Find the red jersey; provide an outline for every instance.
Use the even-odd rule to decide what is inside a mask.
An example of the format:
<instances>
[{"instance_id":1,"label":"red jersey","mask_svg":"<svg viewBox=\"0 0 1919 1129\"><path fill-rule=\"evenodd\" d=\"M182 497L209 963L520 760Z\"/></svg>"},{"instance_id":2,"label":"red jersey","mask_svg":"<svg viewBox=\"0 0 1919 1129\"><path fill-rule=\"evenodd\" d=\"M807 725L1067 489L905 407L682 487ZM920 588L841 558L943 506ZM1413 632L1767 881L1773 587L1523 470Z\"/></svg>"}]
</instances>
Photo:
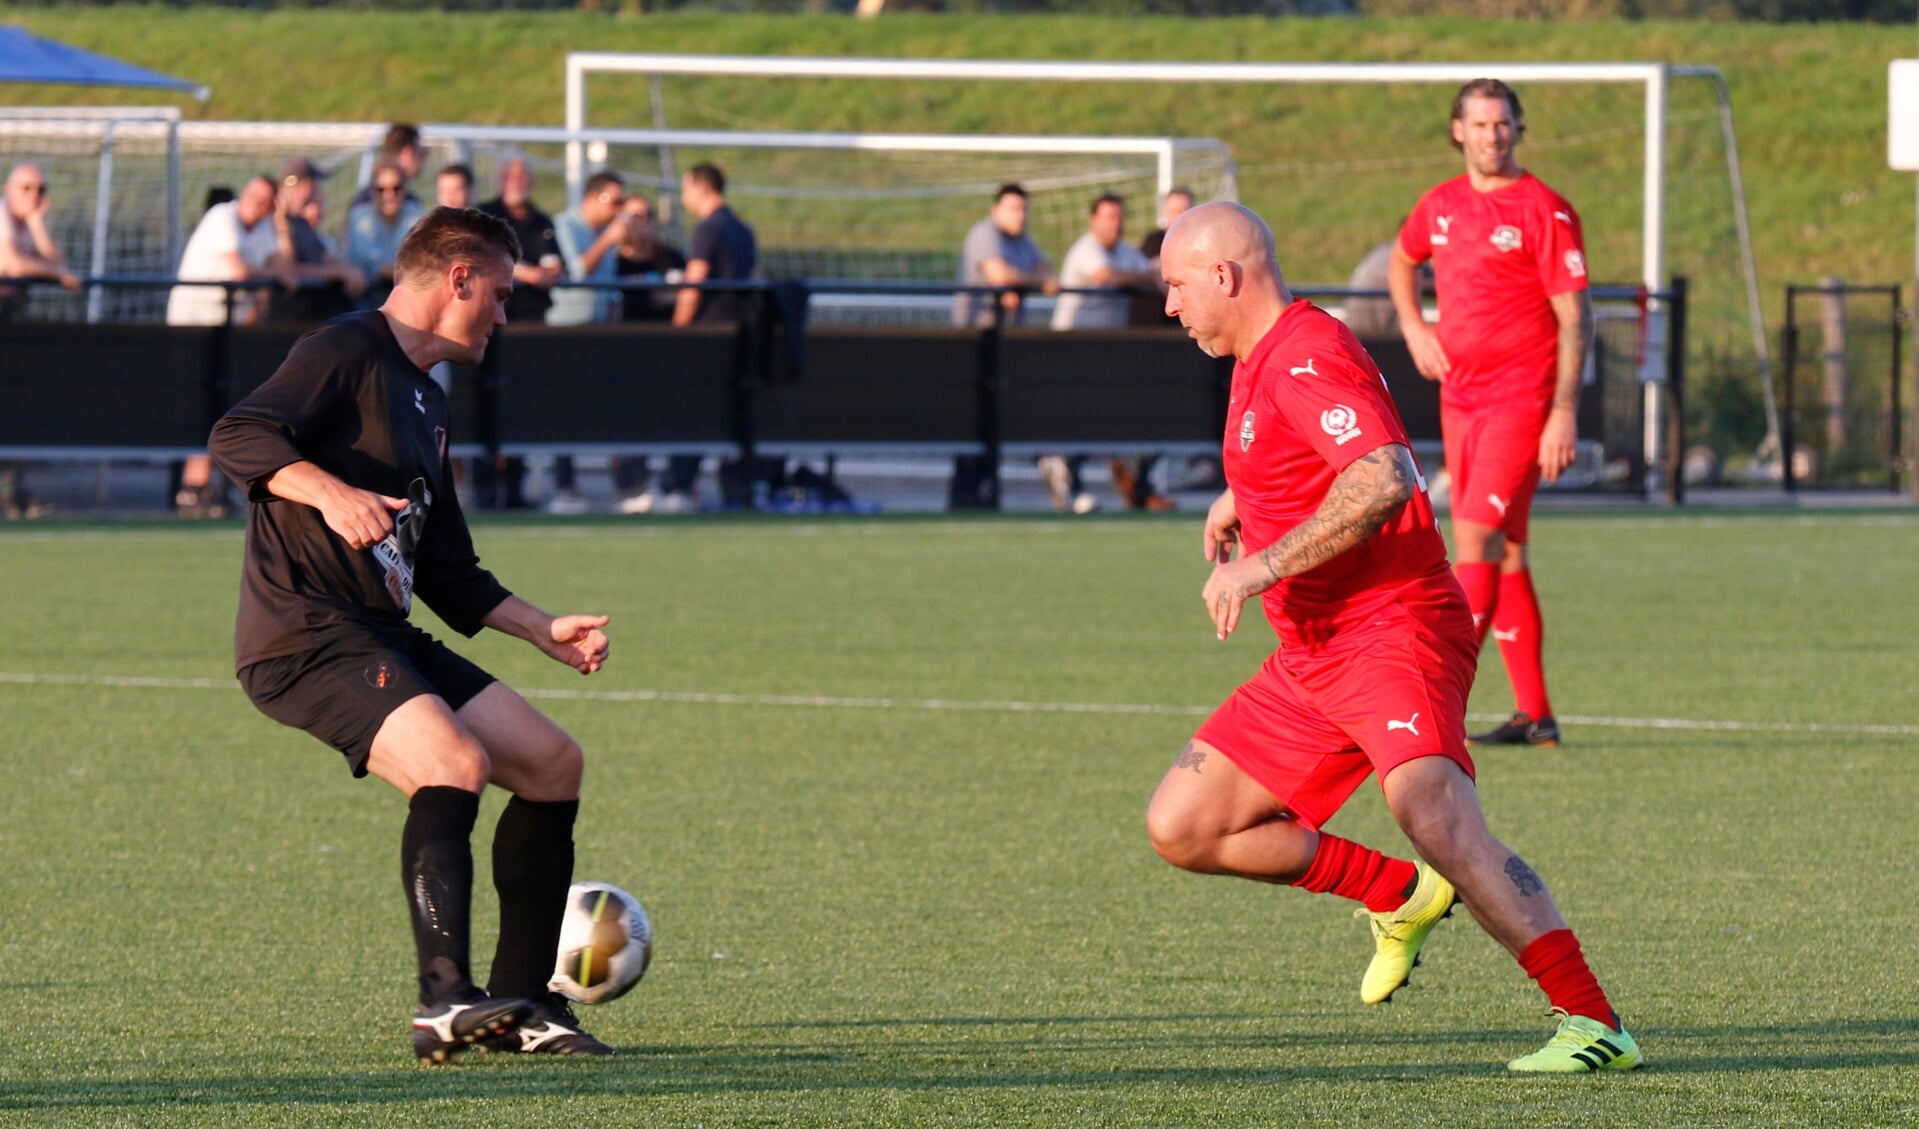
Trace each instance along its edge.
<instances>
[{"instance_id":1,"label":"red jersey","mask_svg":"<svg viewBox=\"0 0 1919 1129\"><path fill-rule=\"evenodd\" d=\"M1527 172L1514 183L1490 192L1476 192L1466 174L1440 184L1422 197L1399 232L1399 247L1415 261L1432 260L1440 306L1438 337L1452 367L1441 392L1447 406L1461 411L1532 404L1544 415L1556 382L1558 326L1549 298L1587 288L1587 275L1580 218L1565 199Z\"/></svg>"},{"instance_id":2,"label":"red jersey","mask_svg":"<svg viewBox=\"0 0 1919 1129\"><path fill-rule=\"evenodd\" d=\"M1234 369L1222 461L1225 475L1234 496L1244 549L1261 552L1317 512L1337 474L1362 456L1389 444L1411 445L1378 367L1345 324L1303 299L1290 304L1248 357ZM1379 612L1406 584L1438 577L1451 584L1445 549L1423 481L1413 499L1375 535L1310 571L1281 581L1261 597L1266 615L1284 645L1308 647Z\"/></svg>"}]
</instances>

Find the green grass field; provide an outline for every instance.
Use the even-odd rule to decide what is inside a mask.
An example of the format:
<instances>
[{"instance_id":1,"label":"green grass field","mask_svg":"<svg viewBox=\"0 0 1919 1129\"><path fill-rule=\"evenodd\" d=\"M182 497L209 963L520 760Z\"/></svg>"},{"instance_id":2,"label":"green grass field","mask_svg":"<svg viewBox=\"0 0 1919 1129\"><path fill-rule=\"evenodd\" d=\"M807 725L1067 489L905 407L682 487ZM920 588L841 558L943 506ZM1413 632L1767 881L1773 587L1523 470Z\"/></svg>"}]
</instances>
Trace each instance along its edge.
<instances>
[{"instance_id":1,"label":"green grass field","mask_svg":"<svg viewBox=\"0 0 1919 1129\"><path fill-rule=\"evenodd\" d=\"M577 872L632 888L652 910L659 937L654 968L631 996L585 1016L623 1055L605 1062L509 1061L473 1054L449 1069L421 1070L405 1045L411 958L395 859L404 803L381 784L351 781L331 751L254 713L230 681L227 649L241 542L237 528L79 525L0 531L0 746L6 766L0 846L0 1125L1286 1125L1899 1126L1919 1121L1919 957L1911 941L1919 620L1909 593L1919 516L1637 512L1542 516L1535 540L1565 749L1481 756L1482 791L1494 828L1545 875L1653 1064L1633 1076L1522 1081L1500 1068L1549 1034L1542 996L1463 913L1435 934L1413 988L1377 1011L1356 999L1371 938L1337 901L1171 870L1151 853L1140 822L1146 796L1203 713L1255 667L1271 638L1257 623L1219 645L1201 611L1197 520L482 523L481 551L504 580L547 608L612 614L613 665L584 680L505 637L481 637L467 652L529 693L584 742L590 757ZM1332 828L1395 851L1406 847L1369 787ZM1489 654L1475 712L1506 706L1498 661ZM476 956L490 955L492 897L482 878Z\"/></svg>"}]
</instances>

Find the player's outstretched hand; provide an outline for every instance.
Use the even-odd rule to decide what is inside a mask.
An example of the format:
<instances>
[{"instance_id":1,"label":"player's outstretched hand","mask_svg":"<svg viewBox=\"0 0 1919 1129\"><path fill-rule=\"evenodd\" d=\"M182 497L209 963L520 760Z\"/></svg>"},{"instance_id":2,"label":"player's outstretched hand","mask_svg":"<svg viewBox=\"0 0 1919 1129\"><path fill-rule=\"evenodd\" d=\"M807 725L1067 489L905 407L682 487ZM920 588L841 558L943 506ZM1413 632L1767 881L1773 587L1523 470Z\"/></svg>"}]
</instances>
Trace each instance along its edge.
<instances>
[{"instance_id":1,"label":"player's outstretched hand","mask_svg":"<svg viewBox=\"0 0 1919 1129\"><path fill-rule=\"evenodd\" d=\"M367 549L385 539L394 529L392 514L406 508L409 500L346 487L330 495L317 505L329 528L355 550Z\"/></svg>"},{"instance_id":2,"label":"player's outstretched hand","mask_svg":"<svg viewBox=\"0 0 1919 1129\"><path fill-rule=\"evenodd\" d=\"M1569 409L1553 408L1541 433L1538 461L1543 479L1548 482L1556 482L1560 474L1573 462L1576 455L1577 430L1575 413Z\"/></svg>"},{"instance_id":3,"label":"player's outstretched hand","mask_svg":"<svg viewBox=\"0 0 1919 1129\"><path fill-rule=\"evenodd\" d=\"M1202 596L1215 626L1217 637L1224 642L1238 626L1244 605L1247 601L1272 587L1276 581L1264 562L1255 554L1241 557L1238 561L1217 564L1203 589Z\"/></svg>"},{"instance_id":4,"label":"player's outstretched hand","mask_svg":"<svg viewBox=\"0 0 1919 1129\"><path fill-rule=\"evenodd\" d=\"M1203 548L1205 559L1218 564L1225 564L1232 559L1237 546L1239 521L1236 511L1236 502L1229 488L1210 506L1206 519L1203 536Z\"/></svg>"},{"instance_id":5,"label":"player's outstretched hand","mask_svg":"<svg viewBox=\"0 0 1919 1129\"><path fill-rule=\"evenodd\" d=\"M1427 325L1417 329L1403 330L1409 352L1418 372L1427 379L1443 384L1450 371L1450 363L1436 333Z\"/></svg>"},{"instance_id":6,"label":"player's outstretched hand","mask_svg":"<svg viewBox=\"0 0 1919 1129\"><path fill-rule=\"evenodd\" d=\"M602 629L610 622L607 615L572 615L555 617L550 628L550 642L542 642L541 649L556 660L572 667L584 675L599 671L607 659L610 646L608 638Z\"/></svg>"}]
</instances>

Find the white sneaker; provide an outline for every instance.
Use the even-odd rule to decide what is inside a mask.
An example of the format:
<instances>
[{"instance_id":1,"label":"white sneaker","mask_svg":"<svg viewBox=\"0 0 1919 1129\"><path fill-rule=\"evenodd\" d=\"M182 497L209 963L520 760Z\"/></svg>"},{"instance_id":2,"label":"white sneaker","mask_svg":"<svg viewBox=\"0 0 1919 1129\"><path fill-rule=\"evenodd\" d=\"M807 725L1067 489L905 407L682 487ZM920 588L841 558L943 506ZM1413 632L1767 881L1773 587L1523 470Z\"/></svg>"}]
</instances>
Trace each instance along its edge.
<instances>
[{"instance_id":1,"label":"white sneaker","mask_svg":"<svg viewBox=\"0 0 1919 1129\"><path fill-rule=\"evenodd\" d=\"M631 515L640 515L652 512L658 500L650 490L642 493L626 497L621 500L619 507L621 513Z\"/></svg>"},{"instance_id":2,"label":"white sneaker","mask_svg":"<svg viewBox=\"0 0 1919 1129\"><path fill-rule=\"evenodd\" d=\"M550 514L571 516L585 514L588 510L588 505L585 499L575 491L558 491L546 502L545 511Z\"/></svg>"},{"instance_id":3,"label":"white sneaker","mask_svg":"<svg viewBox=\"0 0 1919 1129\"><path fill-rule=\"evenodd\" d=\"M1081 515L1092 513L1100 507L1097 500L1091 493L1083 492L1073 498L1071 509L1073 513Z\"/></svg>"}]
</instances>

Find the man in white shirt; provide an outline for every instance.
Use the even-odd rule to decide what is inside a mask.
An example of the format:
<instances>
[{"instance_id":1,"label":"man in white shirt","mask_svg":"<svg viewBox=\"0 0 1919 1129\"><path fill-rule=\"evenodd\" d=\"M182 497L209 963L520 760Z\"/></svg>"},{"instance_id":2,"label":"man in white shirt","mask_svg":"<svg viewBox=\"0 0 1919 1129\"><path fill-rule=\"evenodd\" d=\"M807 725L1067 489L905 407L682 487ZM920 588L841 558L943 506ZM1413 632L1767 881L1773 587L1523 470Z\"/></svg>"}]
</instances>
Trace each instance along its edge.
<instances>
[{"instance_id":1,"label":"man in white shirt","mask_svg":"<svg viewBox=\"0 0 1919 1129\"><path fill-rule=\"evenodd\" d=\"M1087 230L1067 251L1059 274L1062 291L1081 289L1124 289L1155 286L1157 281L1147 257L1138 249L1123 241L1125 206L1123 198L1107 192L1093 202ZM1062 293L1055 307L1051 324L1055 330L1125 327L1127 320L1127 301L1125 297Z\"/></svg>"},{"instance_id":2,"label":"man in white shirt","mask_svg":"<svg viewBox=\"0 0 1919 1129\"><path fill-rule=\"evenodd\" d=\"M298 285L294 265L282 257L273 218L277 191L274 181L262 175L251 178L235 200L209 207L189 239L177 275L183 282L273 279L290 291ZM183 285L172 288L166 320L171 325L217 325L227 320L227 292L219 288ZM264 295L252 290L237 290L233 294L233 324L257 322L264 308Z\"/></svg>"},{"instance_id":3,"label":"man in white shirt","mask_svg":"<svg viewBox=\"0 0 1919 1129\"><path fill-rule=\"evenodd\" d=\"M1150 261L1141 250L1124 241L1125 203L1120 196L1107 192L1096 199L1091 207L1087 231L1071 246L1063 260L1060 273L1061 292L1050 323L1055 330L1124 328L1128 323L1129 299L1116 291L1140 287L1155 287L1158 280ZM1092 495L1085 490L1081 478L1082 455L1048 455L1039 460L1039 468L1058 508L1086 514L1097 507ZM1109 461L1115 491L1126 509L1171 508L1167 502L1142 487L1141 463L1115 458ZM1113 297L1072 292L1088 289L1114 290Z\"/></svg>"}]
</instances>

